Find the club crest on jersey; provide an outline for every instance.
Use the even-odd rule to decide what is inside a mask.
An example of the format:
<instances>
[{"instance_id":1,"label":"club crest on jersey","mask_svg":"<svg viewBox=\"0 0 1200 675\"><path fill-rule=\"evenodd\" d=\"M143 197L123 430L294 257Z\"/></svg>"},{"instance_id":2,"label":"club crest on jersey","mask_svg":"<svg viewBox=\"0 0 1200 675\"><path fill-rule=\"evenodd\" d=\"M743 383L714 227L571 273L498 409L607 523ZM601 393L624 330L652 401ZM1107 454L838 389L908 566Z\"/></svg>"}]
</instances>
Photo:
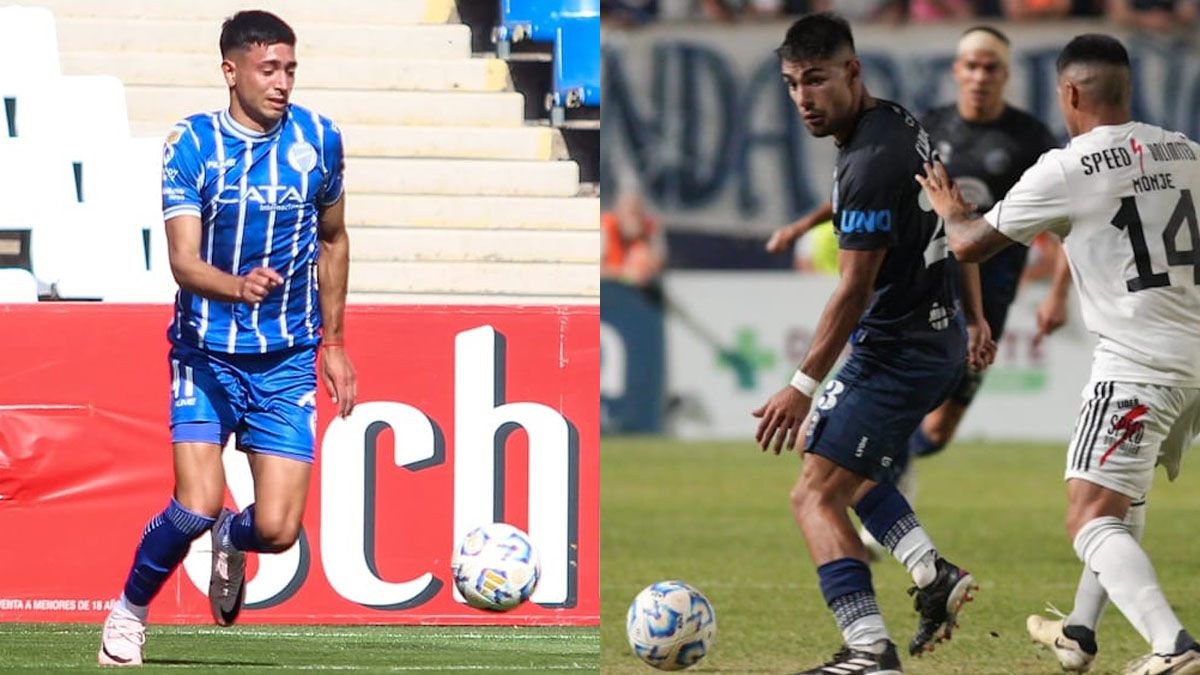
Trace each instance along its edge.
<instances>
[{"instance_id":1,"label":"club crest on jersey","mask_svg":"<svg viewBox=\"0 0 1200 675\"><path fill-rule=\"evenodd\" d=\"M310 144L304 141L300 141L295 143L288 149L286 158L289 165L294 169L302 173L308 173L316 166L317 160L317 154L315 148Z\"/></svg>"}]
</instances>

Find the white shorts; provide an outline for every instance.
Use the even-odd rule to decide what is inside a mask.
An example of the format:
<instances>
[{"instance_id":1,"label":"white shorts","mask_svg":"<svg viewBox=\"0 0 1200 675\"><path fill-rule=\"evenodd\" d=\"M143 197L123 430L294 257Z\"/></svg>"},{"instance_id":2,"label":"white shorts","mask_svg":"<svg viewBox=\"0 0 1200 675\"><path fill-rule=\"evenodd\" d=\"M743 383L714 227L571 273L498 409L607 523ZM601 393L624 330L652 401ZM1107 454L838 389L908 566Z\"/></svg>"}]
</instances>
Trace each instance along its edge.
<instances>
[{"instance_id":1,"label":"white shorts","mask_svg":"<svg viewBox=\"0 0 1200 675\"><path fill-rule=\"evenodd\" d=\"M1144 499L1152 484L1154 467L1162 463L1172 481L1179 473L1182 454L1200 430L1200 389L1094 379L1083 391L1083 403L1067 456L1065 479L1080 478L1123 494L1136 501Z\"/></svg>"}]
</instances>

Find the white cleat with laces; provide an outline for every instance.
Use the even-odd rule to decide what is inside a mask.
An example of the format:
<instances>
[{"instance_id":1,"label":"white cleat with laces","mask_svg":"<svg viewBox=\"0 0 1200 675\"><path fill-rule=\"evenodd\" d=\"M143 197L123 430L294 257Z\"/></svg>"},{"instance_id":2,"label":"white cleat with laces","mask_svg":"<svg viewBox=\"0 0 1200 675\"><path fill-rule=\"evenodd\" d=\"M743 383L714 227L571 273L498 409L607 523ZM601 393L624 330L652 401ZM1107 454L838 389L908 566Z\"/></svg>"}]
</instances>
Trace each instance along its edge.
<instances>
[{"instance_id":1,"label":"white cleat with laces","mask_svg":"<svg viewBox=\"0 0 1200 675\"><path fill-rule=\"evenodd\" d=\"M117 666L139 666L143 664L142 651L145 640L145 624L133 617L119 614L115 610L108 615L103 628L101 648L98 653L98 665Z\"/></svg>"},{"instance_id":2,"label":"white cleat with laces","mask_svg":"<svg viewBox=\"0 0 1200 675\"><path fill-rule=\"evenodd\" d=\"M1027 630L1032 640L1053 653L1065 672L1086 672L1090 667L1097 653L1094 634L1081 627L1073 627L1073 630L1081 631L1072 638L1064 633L1063 615L1052 608L1047 610L1057 614L1060 618L1052 619L1037 615L1030 615L1027 619Z\"/></svg>"}]
</instances>

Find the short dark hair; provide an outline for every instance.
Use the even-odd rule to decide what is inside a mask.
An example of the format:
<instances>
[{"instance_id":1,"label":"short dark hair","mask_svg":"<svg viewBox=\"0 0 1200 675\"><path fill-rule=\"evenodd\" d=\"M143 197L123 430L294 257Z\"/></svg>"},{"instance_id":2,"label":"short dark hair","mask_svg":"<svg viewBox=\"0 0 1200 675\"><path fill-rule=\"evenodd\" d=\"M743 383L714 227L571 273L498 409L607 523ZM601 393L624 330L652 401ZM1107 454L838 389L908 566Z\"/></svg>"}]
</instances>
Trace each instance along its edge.
<instances>
[{"instance_id":1,"label":"short dark hair","mask_svg":"<svg viewBox=\"0 0 1200 675\"><path fill-rule=\"evenodd\" d=\"M788 30L783 43L775 51L780 60L794 63L811 59L827 59L832 57L840 50L847 47L854 52L854 43L850 24L843 18L830 12L822 12L804 16L795 22Z\"/></svg>"},{"instance_id":2,"label":"short dark hair","mask_svg":"<svg viewBox=\"0 0 1200 675\"><path fill-rule=\"evenodd\" d=\"M1004 33L993 26L980 24L969 28L960 34L960 39L974 32L980 31L988 33L1000 40L1004 45L1011 45L1010 41Z\"/></svg>"},{"instance_id":3,"label":"short dark hair","mask_svg":"<svg viewBox=\"0 0 1200 675\"><path fill-rule=\"evenodd\" d=\"M1060 75L1067 67L1076 64L1097 64L1119 66L1130 69L1130 62L1127 50L1118 40L1109 35L1092 33L1079 35L1070 41L1063 49L1059 55L1056 64L1057 71Z\"/></svg>"},{"instance_id":4,"label":"short dark hair","mask_svg":"<svg viewBox=\"0 0 1200 675\"><path fill-rule=\"evenodd\" d=\"M267 45L282 43L294 47L296 42L295 33L289 25L277 16L269 12L258 10L248 10L238 12L223 22L219 43L221 55L226 57L232 50L244 50L258 44Z\"/></svg>"}]
</instances>

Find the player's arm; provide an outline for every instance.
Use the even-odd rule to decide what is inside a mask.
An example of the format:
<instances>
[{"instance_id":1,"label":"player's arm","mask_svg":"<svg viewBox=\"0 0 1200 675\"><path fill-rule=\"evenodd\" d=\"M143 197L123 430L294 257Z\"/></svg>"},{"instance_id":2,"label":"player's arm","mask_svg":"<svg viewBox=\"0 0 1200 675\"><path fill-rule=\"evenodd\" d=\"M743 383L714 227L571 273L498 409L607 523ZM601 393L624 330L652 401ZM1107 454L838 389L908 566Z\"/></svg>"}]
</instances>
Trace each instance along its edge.
<instances>
[{"instance_id":1,"label":"player's arm","mask_svg":"<svg viewBox=\"0 0 1200 675\"><path fill-rule=\"evenodd\" d=\"M1041 156L1035 164L1027 169L1006 195L981 217L973 216L974 205L966 202L940 162L925 166L925 175L915 177L923 187L933 207L945 221L949 244L959 261L981 262L1015 242L1027 245L1041 232L1052 231L1063 239L1071 230L1069 185L1061 163L1065 150L1051 150Z\"/></svg>"},{"instance_id":2,"label":"player's arm","mask_svg":"<svg viewBox=\"0 0 1200 675\"><path fill-rule=\"evenodd\" d=\"M996 352L996 345L991 334L991 329L984 313L982 297L979 264L975 263L960 263L963 293L964 310L968 331L968 366L974 370L979 371L986 369L994 360Z\"/></svg>"},{"instance_id":3,"label":"player's arm","mask_svg":"<svg viewBox=\"0 0 1200 675\"><path fill-rule=\"evenodd\" d=\"M348 284L349 242L344 213L345 198L339 198L334 204L322 208L319 215L319 253L317 266L319 303L322 317L322 378L342 417L350 414L356 402L356 374L345 348L344 314Z\"/></svg>"},{"instance_id":4,"label":"player's arm","mask_svg":"<svg viewBox=\"0 0 1200 675\"><path fill-rule=\"evenodd\" d=\"M1066 308L1071 282L1069 263L1064 249L1059 245L1054 248L1056 258L1053 276L1049 292L1040 304L1036 312L1037 332L1034 338L1035 346L1041 343L1044 338L1065 324L1067 320Z\"/></svg>"},{"instance_id":5,"label":"player's arm","mask_svg":"<svg viewBox=\"0 0 1200 675\"><path fill-rule=\"evenodd\" d=\"M839 255L840 281L819 318L813 343L790 384L779 391L765 404L752 413L761 419L756 434L756 440L765 451L774 443L773 451L778 454L784 446L793 449L817 386L830 371L867 307L873 294L875 281L887 252L886 247L864 250L840 250Z\"/></svg>"},{"instance_id":6,"label":"player's arm","mask_svg":"<svg viewBox=\"0 0 1200 675\"><path fill-rule=\"evenodd\" d=\"M244 276L238 276L225 272L202 260L200 256L201 224L200 218L194 215L180 215L169 218L166 222L169 261L174 278L182 289L209 299L222 302L239 302L254 304L261 302L269 292L281 284L284 280L277 272L265 267L256 268Z\"/></svg>"},{"instance_id":7,"label":"player's arm","mask_svg":"<svg viewBox=\"0 0 1200 675\"><path fill-rule=\"evenodd\" d=\"M916 180L922 185L934 209L944 219L948 243L959 262L972 263L983 262L1014 242L993 227L982 217L974 215L975 206L964 199L956 184L949 177L940 160L932 165L925 164L925 175L915 175Z\"/></svg>"},{"instance_id":8,"label":"player's arm","mask_svg":"<svg viewBox=\"0 0 1200 675\"><path fill-rule=\"evenodd\" d=\"M801 237L818 224L831 219L833 210L831 201L826 201L793 222L777 229L771 236L766 245L766 251L773 253L784 253Z\"/></svg>"}]
</instances>

